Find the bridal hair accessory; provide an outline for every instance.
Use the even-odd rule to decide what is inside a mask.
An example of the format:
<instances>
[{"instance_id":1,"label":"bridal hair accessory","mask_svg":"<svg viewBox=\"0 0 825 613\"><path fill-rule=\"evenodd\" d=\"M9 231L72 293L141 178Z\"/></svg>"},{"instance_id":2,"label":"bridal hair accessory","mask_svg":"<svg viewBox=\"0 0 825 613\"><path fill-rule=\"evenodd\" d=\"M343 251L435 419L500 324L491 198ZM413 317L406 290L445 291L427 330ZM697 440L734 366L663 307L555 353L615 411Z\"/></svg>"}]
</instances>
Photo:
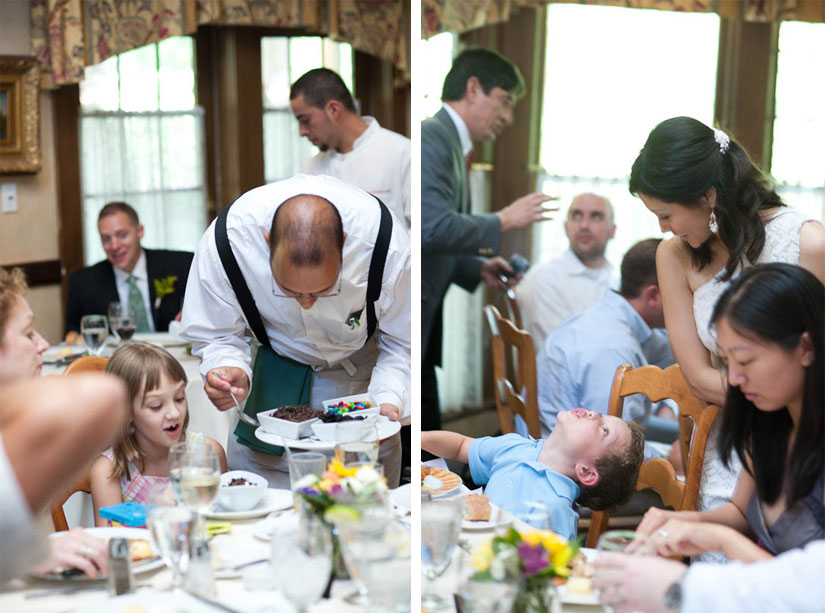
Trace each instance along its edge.
<instances>
[{"instance_id":1,"label":"bridal hair accessory","mask_svg":"<svg viewBox=\"0 0 825 613\"><path fill-rule=\"evenodd\" d=\"M719 129L713 129L714 137L715 141L719 144L720 153L724 154L728 151L730 144L730 139L728 135L723 131Z\"/></svg>"},{"instance_id":2,"label":"bridal hair accessory","mask_svg":"<svg viewBox=\"0 0 825 613\"><path fill-rule=\"evenodd\" d=\"M711 232L715 234L718 233L718 225L716 216L715 211L711 209L708 226Z\"/></svg>"}]
</instances>

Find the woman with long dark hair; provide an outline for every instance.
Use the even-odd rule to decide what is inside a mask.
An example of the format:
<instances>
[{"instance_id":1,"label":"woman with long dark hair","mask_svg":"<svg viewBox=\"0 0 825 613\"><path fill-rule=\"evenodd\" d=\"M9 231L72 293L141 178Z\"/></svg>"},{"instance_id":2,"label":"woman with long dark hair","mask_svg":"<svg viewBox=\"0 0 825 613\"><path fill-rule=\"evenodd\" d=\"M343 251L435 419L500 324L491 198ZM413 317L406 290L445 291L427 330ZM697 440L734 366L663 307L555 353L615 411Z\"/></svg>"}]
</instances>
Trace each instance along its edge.
<instances>
[{"instance_id":1,"label":"woman with long dark hair","mask_svg":"<svg viewBox=\"0 0 825 613\"><path fill-rule=\"evenodd\" d=\"M638 529L650 536L661 555L694 555L708 551L721 551L734 560L753 561L800 547L813 540L825 538L825 336L823 329L825 314L825 287L814 275L800 267L785 263L753 266L742 273L722 294L712 313L720 355L727 365L728 390L722 414L719 442L722 461L728 466L734 455L744 465L731 501L717 509L701 512L672 512L650 509Z\"/></svg>"},{"instance_id":2,"label":"woman with long dark hair","mask_svg":"<svg viewBox=\"0 0 825 613\"><path fill-rule=\"evenodd\" d=\"M629 187L659 219L662 231L671 231L675 237L662 242L657 252L657 269L667 331L675 357L687 382L696 395L705 401L721 405L725 399L726 378L717 368L718 349L710 319L714 304L736 274L750 265L777 262L796 264L810 271L821 281L825 283L825 226L785 204L774 190L769 180L750 159L746 151L726 133L688 117L675 117L662 122L653 129L632 168ZM718 460L717 447L718 426L714 426L708 441L698 503L699 510L716 508L729 500L741 467L735 457L727 471Z\"/></svg>"}]
</instances>

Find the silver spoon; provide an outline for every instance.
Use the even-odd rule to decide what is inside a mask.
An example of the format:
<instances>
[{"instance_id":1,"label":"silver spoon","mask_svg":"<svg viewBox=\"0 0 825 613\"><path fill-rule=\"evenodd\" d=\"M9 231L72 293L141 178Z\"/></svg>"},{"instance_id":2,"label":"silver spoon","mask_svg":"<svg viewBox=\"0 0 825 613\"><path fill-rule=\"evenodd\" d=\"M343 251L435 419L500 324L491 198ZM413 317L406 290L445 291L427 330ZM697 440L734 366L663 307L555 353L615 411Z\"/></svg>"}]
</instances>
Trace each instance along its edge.
<instances>
[{"instance_id":1,"label":"silver spoon","mask_svg":"<svg viewBox=\"0 0 825 613\"><path fill-rule=\"evenodd\" d=\"M244 413L240 406L239 402L234 394L231 390L231 385L230 388L229 393L235 405L236 410L240 420L241 421L251 426L257 428L261 426L258 420ZM224 379L218 375L221 380L227 381Z\"/></svg>"}]
</instances>

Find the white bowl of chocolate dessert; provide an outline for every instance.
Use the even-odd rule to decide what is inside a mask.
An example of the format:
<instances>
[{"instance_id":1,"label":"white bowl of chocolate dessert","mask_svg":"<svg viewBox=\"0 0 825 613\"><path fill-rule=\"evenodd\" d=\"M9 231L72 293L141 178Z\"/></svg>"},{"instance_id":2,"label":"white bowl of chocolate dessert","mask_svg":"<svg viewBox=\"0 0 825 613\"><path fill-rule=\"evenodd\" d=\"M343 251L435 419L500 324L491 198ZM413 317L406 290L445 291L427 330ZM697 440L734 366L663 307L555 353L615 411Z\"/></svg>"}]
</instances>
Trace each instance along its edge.
<instances>
[{"instance_id":1,"label":"white bowl of chocolate dessert","mask_svg":"<svg viewBox=\"0 0 825 613\"><path fill-rule=\"evenodd\" d=\"M299 439L312 435L311 425L317 421L324 411L313 409L309 406L295 405L293 406L284 406L258 413L257 418L264 431L290 439Z\"/></svg>"},{"instance_id":2,"label":"white bowl of chocolate dessert","mask_svg":"<svg viewBox=\"0 0 825 613\"><path fill-rule=\"evenodd\" d=\"M367 440L371 431L374 427L377 417L372 415L341 415L325 412L311 427L313 433L320 441L341 443Z\"/></svg>"},{"instance_id":3,"label":"white bowl of chocolate dessert","mask_svg":"<svg viewBox=\"0 0 825 613\"><path fill-rule=\"evenodd\" d=\"M216 501L225 509L234 512L251 510L263 499L268 488L268 482L266 478L249 471L239 470L234 470L222 474L220 478L220 484Z\"/></svg>"}]
</instances>

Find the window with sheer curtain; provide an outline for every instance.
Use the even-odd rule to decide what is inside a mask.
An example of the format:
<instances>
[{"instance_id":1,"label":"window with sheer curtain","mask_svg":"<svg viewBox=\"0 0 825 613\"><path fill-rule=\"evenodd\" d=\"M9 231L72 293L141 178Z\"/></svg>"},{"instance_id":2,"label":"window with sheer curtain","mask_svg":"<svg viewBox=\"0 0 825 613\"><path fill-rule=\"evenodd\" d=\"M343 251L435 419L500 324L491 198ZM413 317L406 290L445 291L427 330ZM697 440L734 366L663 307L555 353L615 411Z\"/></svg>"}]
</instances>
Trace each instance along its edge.
<instances>
[{"instance_id":1,"label":"window with sheer curtain","mask_svg":"<svg viewBox=\"0 0 825 613\"><path fill-rule=\"evenodd\" d=\"M825 82L811 67L825 67L825 24L819 23L783 22L780 27L776 87L776 97L771 170L783 200L813 218L825 221L825 112Z\"/></svg>"},{"instance_id":2,"label":"window with sheer curtain","mask_svg":"<svg viewBox=\"0 0 825 613\"><path fill-rule=\"evenodd\" d=\"M662 236L657 220L627 189L630 168L653 126L672 116L689 115L711 126L713 121L720 19L717 15L596 6L556 5L547 6L547 40L541 132L540 163L544 170L538 181L540 190L559 197L560 210L556 220L533 226L532 259L538 261L555 257L569 246L562 223L571 198L582 192L595 192L610 199L615 209L617 230L607 249L607 258L618 266L624 253L638 240ZM590 46L581 41L594 41Z\"/></svg>"},{"instance_id":3,"label":"window with sheer curtain","mask_svg":"<svg viewBox=\"0 0 825 613\"><path fill-rule=\"evenodd\" d=\"M297 173L305 162L317 153L318 149L298 133L298 125L289 106L289 91L292 83L306 72L314 68L325 67L339 74L351 93L353 92L353 53L351 45L320 37L263 37L261 44L263 103L264 108L263 127L265 181L269 183L290 177Z\"/></svg>"},{"instance_id":4,"label":"window with sheer curtain","mask_svg":"<svg viewBox=\"0 0 825 613\"><path fill-rule=\"evenodd\" d=\"M97 228L97 214L104 204L114 200L125 201L135 208L145 229L143 242L144 247L194 250L206 226L207 218L207 196L205 182L203 112L195 103L194 43L190 37L175 37L112 57L99 64L85 68L85 78L80 85L80 142L84 245L84 261L88 265L105 258Z\"/></svg>"}]
</instances>

